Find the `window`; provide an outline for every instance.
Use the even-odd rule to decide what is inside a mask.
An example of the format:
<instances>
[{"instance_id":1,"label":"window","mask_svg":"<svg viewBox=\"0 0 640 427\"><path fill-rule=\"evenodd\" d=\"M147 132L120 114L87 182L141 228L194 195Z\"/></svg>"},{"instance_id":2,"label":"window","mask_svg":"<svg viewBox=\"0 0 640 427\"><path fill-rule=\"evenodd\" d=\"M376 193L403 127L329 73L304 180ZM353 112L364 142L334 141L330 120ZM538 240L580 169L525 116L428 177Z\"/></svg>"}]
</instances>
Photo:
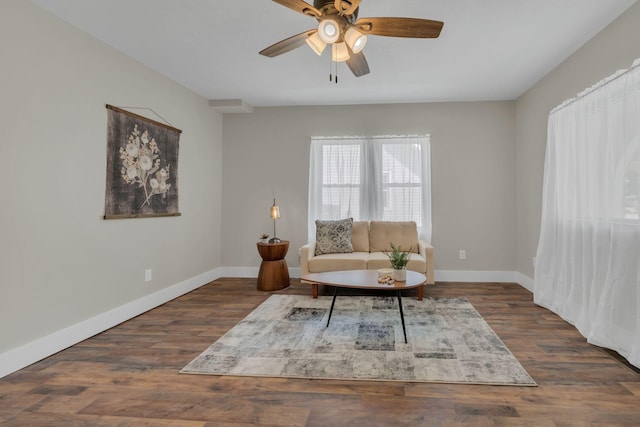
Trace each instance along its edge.
<instances>
[{"instance_id":1,"label":"window","mask_svg":"<svg viewBox=\"0 0 640 427\"><path fill-rule=\"evenodd\" d=\"M640 221L640 136L633 141L628 147L625 153L624 159L626 163L623 168L624 180L624 219Z\"/></svg>"},{"instance_id":2,"label":"window","mask_svg":"<svg viewBox=\"0 0 640 427\"><path fill-rule=\"evenodd\" d=\"M382 188L383 194L383 203L385 211L391 210L392 208L388 185L390 182L390 172L388 171L383 171L383 190Z\"/></svg>"},{"instance_id":3,"label":"window","mask_svg":"<svg viewBox=\"0 0 640 427\"><path fill-rule=\"evenodd\" d=\"M356 137L312 138L310 157L309 201L309 240L315 239L315 219L337 219L353 217L355 221L362 220L416 221L421 238L430 241L431 237L430 160L429 136L389 137Z\"/></svg>"}]
</instances>

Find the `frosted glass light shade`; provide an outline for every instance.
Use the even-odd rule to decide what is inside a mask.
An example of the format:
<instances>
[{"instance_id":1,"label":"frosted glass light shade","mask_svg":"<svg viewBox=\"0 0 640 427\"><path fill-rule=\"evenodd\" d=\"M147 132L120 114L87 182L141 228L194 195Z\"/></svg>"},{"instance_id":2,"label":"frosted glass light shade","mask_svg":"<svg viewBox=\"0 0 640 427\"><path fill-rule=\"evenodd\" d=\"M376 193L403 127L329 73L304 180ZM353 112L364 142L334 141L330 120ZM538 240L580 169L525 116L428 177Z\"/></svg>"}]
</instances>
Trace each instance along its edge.
<instances>
[{"instance_id":1,"label":"frosted glass light shade","mask_svg":"<svg viewBox=\"0 0 640 427\"><path fill-rule=\"evenodd\" d=\"M339 39L340 35L340 28L338 23L333 19L325 19L320 22L318 29L318 33L320 38L327 44L334 43Z\"/></svg>"},{"instance_id":2,"label":"frosted glass light shade","mask_svg":"<svg viewBox=\"0 0 640 427\"><path fill-rule=\"evenodd\" d=\"M354 53L359 53L365 47L367 40L367 36L361 33L351 26L345 33L345 41Z\"/></svg>"},{"instance_id":3,"label":"frosted glass light shade","mask_svg":"<svg viewBox=\"0 0 640 427\"><path fill-rule=\"evenodd\" d=\"M326 47L327 43L324 42L321 38L318 32L317 32L313 34L313 35L306 39L306 42L316 54L320 56Z\"/></svg>"},{"instance_id":4,"label":"frosted glass light shade","mask_svg":"<svg viewBox=\"0 0 640 427\"><path fill-rule=\"evenodd\" d=\"M278 208L278 206L274 204L271 208L270 212L270 216L272 219L276 219L280 218L279 206ZM275 204L275 201L274 202Z\"/></svg>"},{"instance_id":5,"label":"frosted glass light shade","mask_svg":"<svg viewBox=\"0 0 640 427\"><path fill-rule=\"evenodd\" d=\"M273 204L270 210L270 216L273 220L273 228L274 226L273 238L269 240L269 243L273 244L274 243L280 243L281 241L280 239L276 237L276 219L280 218L280 214L278 205L276 205L276 201L274 197L274 199Z\"/></svg>"},{"instance_id":6,"label":"frosted glass light shade","mask_svg":"<svg viewBox=\"0 0 640 427\"><path fill-rule=\"evenodd\" d=\"M350 57L346 43L342 42L343 43L336 43L332 45L332 60L335 62L342 62L347 61Z\"/></svg>"}]
</instances>

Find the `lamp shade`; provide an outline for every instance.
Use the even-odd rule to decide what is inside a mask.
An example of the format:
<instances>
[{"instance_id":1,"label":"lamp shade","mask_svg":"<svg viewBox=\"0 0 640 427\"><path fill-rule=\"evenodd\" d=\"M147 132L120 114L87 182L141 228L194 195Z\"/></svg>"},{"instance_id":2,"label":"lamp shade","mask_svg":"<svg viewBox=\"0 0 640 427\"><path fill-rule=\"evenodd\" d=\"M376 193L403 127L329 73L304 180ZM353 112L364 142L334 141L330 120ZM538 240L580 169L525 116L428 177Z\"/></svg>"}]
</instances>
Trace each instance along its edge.
<instances>
[{"instance_id":1,"label":"lamp shade","mask_svg":"<svg viewBox=\"0 0 640 427\"><path fill-rule=\"evenodd\" d=\"M270 218L275 219L281 218L280 217L279 207L275 204L275 200L274 198L274 203L271 208L270 211Z\"/></svg>"},{"instance_id":2,"label":"lamp shade","mask_svg":"<svg viewBox=\"0 0 640 427\"><path fill-rule=\"evenodd\" d=\"M347 61L350 57L346 43L336 43L332 45L332 60L335 62L342 62Z\"/></svg>"},{"instance_id":3,"label":"lamp shade","mask_svg":"<svg viewBox=\"0 0 640 427\"><path fill-rule=\"evenodd\" d=\"M323 41L318 32L317 32L313 34L313 35L306 39L306 42L317 55L321 55L322 53L326 47L327 43Z\"/></svg>"},{"instance_id":4,"label":"lamp shade","mask_svg":"<svg viewBox=\"0 0 640 427\"><path fill-rule=\"evenodd\" d=\"M345 41L354 53L359 53L365 47L367 40L367 36L361 33L353 27L349 27L345 34Z\"/></svg>"},{"instance_id":5,"label":"lamp shade","mask_svg":"<svg viewBox=\"0 0 640 427\"><path fill-rule=\"evenodd\" d=\"M325 19L320 22L318 29L318 33L320 38L326 43L335 43L339 39L340 35L340 28L338 22L333 19Z\"/></svg>"},{"instance_id":6,"label":"lamp shade","mask_svg":"<svg viewBox=\"0 0 640 427\"><path fill-rule=\"evenodd\" d=\"M276 219L280 218L280 215L279 208L276 204L276 199L274 198L273 204L270 210L270 216L273 220L273 228L274 226L273 238L269 240L269 243L273 244L274 243L280 243L281 241L280 239L276 237Z\"/></svg>"}]
</instances>

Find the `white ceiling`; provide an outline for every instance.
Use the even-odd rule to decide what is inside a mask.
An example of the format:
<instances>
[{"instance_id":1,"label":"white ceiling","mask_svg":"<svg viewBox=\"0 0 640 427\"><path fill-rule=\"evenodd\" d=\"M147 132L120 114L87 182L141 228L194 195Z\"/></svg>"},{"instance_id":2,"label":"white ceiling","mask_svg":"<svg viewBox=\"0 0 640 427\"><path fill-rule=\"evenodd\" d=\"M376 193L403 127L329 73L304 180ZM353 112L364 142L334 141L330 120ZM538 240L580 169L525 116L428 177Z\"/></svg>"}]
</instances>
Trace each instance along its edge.
<instances>
[{"instance_id":1,"label":"white ceiling","mask_svg":"<svg viewBox=\"0 0 640 427\"><path fill-rule=\"evenodd\" d=\"M493 100L514 100L633 4L634 0L362 0L359 17L397 16L421 18L445 21L444 28L439 39L411 39L370 36L364 51L371 70L369 75L355 79L345 64L338 65L339 84L330 83L328 50L319 58L306 45L278 57L268 58L257 54L260 50L285 38L315 27L316 21L269 0L32 0L38 5L77 27L209 99L240 99L254 106L355 104L413 102Z\"/></svg>"}]
</instances>

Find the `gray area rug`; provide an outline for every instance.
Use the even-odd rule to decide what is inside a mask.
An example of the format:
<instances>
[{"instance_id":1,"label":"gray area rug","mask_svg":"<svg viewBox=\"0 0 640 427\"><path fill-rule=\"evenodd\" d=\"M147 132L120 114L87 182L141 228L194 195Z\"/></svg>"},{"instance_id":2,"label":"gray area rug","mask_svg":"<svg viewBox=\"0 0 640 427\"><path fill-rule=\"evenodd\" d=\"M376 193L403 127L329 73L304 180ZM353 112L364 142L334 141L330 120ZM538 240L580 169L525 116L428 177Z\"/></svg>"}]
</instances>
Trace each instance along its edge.
<instances>
[{"instance_id":1,"label":"gray area rug","mask_svg":"<svg viewBox=\"0 0 640 427\"><path fill-rule=\"evenodd\" d=\"M532 386L536 384L495 333L468 301L463 298L429 298L419 301L412 297L403 298L403 303L408 341L405 345L396 297L389 296L338 296L329 327L325 327L332 298L291 295L273 295L184 368L181 373L244 376L420 382L432 382Z\"/></svg>"}]
</instances>

